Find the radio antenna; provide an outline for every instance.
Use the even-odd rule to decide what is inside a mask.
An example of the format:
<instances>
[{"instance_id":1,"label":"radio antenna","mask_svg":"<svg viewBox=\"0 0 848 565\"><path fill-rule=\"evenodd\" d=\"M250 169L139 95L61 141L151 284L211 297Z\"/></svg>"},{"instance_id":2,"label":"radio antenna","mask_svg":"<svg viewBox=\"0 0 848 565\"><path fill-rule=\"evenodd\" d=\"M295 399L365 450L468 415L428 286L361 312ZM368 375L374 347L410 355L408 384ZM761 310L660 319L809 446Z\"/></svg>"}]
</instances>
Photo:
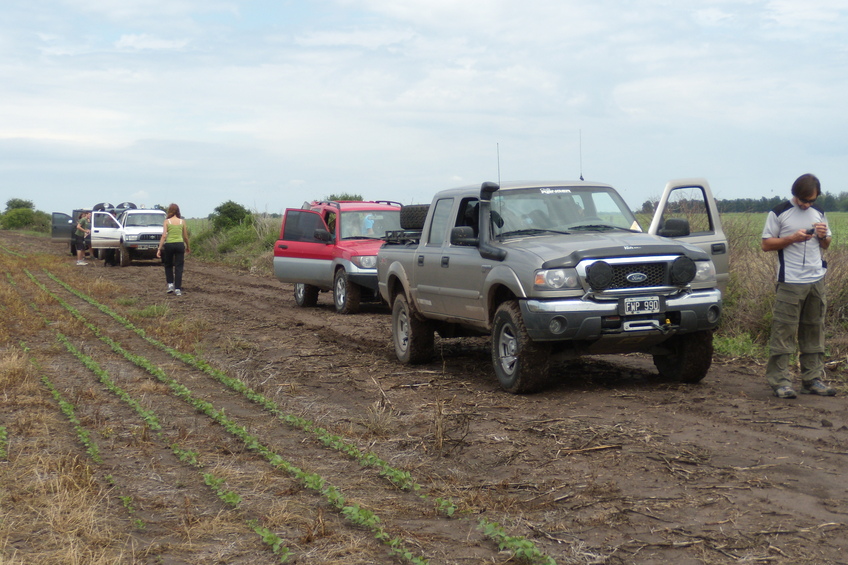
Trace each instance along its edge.
<instances>
[{"instance_id":1,"label":"radio antenna","mask_svg":"<svg viewBox=\"0 0 848 565\"><path fill-rule=\"evenodd\" d=\"M583 129L579 130L579 158L580 180L583 181L584 179L583 175L582 162L582 130Z\"/></svg>"},{"instance_id":2,"label":"radio antenna","mask_svg":"<svg viewBox=\"0 0 848 565\"><path fill-rule=\"evenodd\" d=\"M497 167L498 185L502 184L501 183L500 165L499 150L499 143L496 143L497 163Z\"/></svg>"}]
</instances>

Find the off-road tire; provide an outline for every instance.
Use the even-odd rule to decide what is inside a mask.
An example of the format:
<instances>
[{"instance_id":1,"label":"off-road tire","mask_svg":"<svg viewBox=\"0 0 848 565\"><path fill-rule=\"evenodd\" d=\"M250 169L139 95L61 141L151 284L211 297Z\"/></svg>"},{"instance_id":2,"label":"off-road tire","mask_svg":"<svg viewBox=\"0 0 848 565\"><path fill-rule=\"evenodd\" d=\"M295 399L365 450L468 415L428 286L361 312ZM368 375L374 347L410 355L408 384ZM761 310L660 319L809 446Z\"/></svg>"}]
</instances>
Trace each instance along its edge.
<instances>
[{"instance_id":1,"label":"off-road tire","mask_svg":"<svg viewBox=\"0 0 848 565\"><path fill-rule=\"evenodd\" d=\"M541 389L547 383L550 361L550 345L532 341L529 336L517 301L512 300L501 304L494 315L492 333L492 360L495 373L501 386L505 391L515 394L523 394L535 392Z\"/></svg>"},{"instance_id":2,"label":"off-road tire","mask_svg":"<svg viewBox=\"0 0 848 565\"><path fill-rule=\"evenodd\" d=\"M295 303L300 307L313 307L317 305L318 297L320 289L312 285L301 283L295 283L294 288L294 293Z\"/></svg>"},{"instance_id":3,"label":"off-road tire","mask_svg":"<svg viewBox=\"0 0 848 565\"><path fill-rule=\"evenodd\" d=\"M403 364L419 364L428 362L433 358L435 337L434 329L430 322L419 319L411 309L405 295L399 294L395 299L392 309L392 337L397 358Z\"/></svg>"},{"instance_id":4,"label":"off-road tire","mask_svg":"<svg viewBox=\"0 0 848 565\"><path fill-rule=\"evenodd\" d=\"M129 251L125 245L121 244L116 251L118 255L118 263L121 267L125 267L131 265L132 259Z\"/></svg>"},{"instance_id":5,"label":"off-road tire","mask_svg":"<svg viewBox=\"0 0 848 565\"><path fill-rule=\"evenodd\" d=\"M419 204L415 205L406 205L401 207L400 214L400 227L404 230L419 230L423 229L429 206L428 204Z\"/></svg>"},{"instance_id":6,"label":"off-road tire","mask_svg":"<svg viewBox=\"0 0 848 565\"><path fill-rule=\"evenodd\" d=\"M698 383L705 377L711 365L713 350L713 332L709 330L704 330L691 333L674 336L662 345L672 352L668 354L652 356L654 363L662 378L687 383Z\"/></svg>"},{"instance_id":7,"label":"off-road tire","mask_svg":"<svg viewBox=\"0 0 848 565\"><path fill-rule=\"evenodd\" d=\"M357 313L360 309L362 290L360 286L355 283L349 281L347 272L343 269L338 269L334 277L333 294L335 308L338 313L344 315Z\"/></svg>"}]
</instances>

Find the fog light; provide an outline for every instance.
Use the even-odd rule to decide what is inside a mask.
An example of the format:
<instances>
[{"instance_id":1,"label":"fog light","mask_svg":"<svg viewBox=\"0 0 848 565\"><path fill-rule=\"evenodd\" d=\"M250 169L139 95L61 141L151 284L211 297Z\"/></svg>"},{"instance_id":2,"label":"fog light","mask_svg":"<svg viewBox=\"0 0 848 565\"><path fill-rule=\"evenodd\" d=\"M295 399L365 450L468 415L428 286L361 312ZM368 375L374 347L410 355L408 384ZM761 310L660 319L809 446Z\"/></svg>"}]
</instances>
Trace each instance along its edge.
<instances>
[{"instance_id":1,"label":"fog light","mask_svg":"<svg viewBox=\"0 0 848 565\"><path fill-rule=\"evenodd\" d=\"M720 307L716 305L712 305L708 310L707 315L707 319L710 324L714 324L717 323L720 317Z\"/></svg>"},{"instance_id":2,"label":"fog light","mask_svg":"<svg viewBox=\"0 0 848 565\"><path fill-rule=\"evenodd\" d=\"M550 320L549 325L549 329L551 333L555 334L559 334L564 332L567 327L567 323L565 318L560 316L556 316Z\"/></svg>"},{"instance_id":3,"label":"fog light","mask_svg":"<svg viewBox=\"0 0 848 565\"><path fill-rule=\"evenodd\" d=\"M672 284L680 286L690 283L694 279L697 272L697 268L693 260L685 256L680 256L671 263L671 280Z\"/></svg>"},{"instance_id":4,"label":"fog light","mask_svg":"<svg viewBox=\"0 0 848 565\"><path fill-rule=\"evenodd\" d=\"M597 261L588 267L587 272L587 280L589 284L593 289L601 291L609 287L613 279L613 269L611 265L603 261Z\"/></svg>"}]
</instances>

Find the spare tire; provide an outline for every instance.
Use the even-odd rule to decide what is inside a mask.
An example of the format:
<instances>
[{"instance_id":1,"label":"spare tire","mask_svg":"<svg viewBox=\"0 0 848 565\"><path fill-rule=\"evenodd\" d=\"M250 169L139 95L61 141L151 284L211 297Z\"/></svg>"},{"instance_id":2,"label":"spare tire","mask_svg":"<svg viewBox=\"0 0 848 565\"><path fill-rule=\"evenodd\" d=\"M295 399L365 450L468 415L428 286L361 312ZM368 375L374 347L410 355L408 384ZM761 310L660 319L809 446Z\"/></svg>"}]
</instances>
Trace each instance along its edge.
<instances>
[{"instance_id":1,"label":"spare tire","mask_svg":"<svg viewBox=\"0 0 848 565\"><path fill-rule=\"evenodd\" d=\"M400 227L405 230L421 230L423 228L429 207L429 204L418 204L414 205L406 205L401 207L400 214Z\"/></svg>"}]
</instances>

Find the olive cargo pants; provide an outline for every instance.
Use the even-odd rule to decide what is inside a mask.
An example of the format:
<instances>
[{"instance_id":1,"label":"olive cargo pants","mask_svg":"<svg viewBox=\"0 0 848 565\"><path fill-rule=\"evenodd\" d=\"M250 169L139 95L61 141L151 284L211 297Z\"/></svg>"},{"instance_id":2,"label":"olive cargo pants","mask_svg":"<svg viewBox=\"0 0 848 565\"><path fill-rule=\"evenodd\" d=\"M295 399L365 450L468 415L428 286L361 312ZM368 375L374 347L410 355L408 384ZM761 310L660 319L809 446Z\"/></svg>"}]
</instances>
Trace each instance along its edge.
<instances>
[{"instance_id":1,"label":"olive cargo pants","mask_svg":"<svg viewBox=\"0 0 848 565\"><path fill-rule=\"evenodd\" d=\"M822 279L814 283L801 284L777 283L772 325L769 345L770 355L766 369L766 377L769 384L773 389L792 385L789 370L789 359L796 349L795 339L797 334L797 345L799 350L800 374L803 384L824 376L824 318L826 310L825 281Z\"/></svg>"}]
</instances>

